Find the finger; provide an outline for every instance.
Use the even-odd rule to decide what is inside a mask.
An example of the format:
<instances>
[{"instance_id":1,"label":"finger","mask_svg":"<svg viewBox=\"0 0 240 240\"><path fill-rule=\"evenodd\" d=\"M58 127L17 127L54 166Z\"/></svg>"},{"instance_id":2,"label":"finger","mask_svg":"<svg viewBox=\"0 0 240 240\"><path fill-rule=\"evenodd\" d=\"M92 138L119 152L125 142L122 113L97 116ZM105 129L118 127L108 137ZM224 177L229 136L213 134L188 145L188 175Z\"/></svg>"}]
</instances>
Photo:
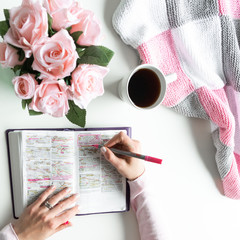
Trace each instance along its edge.
<instances>
[{"instance_id":1,"label":"finger","mask_svg":"<svg viewBox=\"0 0 240 240\"><path fill-rule=\"evenodd\" d=\"M55 216L62 212L68 208L71 207L72 204L76 202L76 201L79 197L79 194L75 194L66 199L60 202L56 205L55 206L52 210L51 208L51 213L49 213L53 216Z\"/></svg>"},{"instance_id":2,"label":"finger","mask_svg":"<svg viewBox=\"0 0 240 240\"><path fill-rule=\"evenodd\" d=\"M56 228L55 232L56 232L60 231L64 229L72 226L72 223L68 221L67 220L67 224L65 223L61 224L60 226Z\"/></svg>"},{"instance_id":3,"label":"finger","mask_svg":"<svg viewBox=\"0 0 240 240\"><path fill-rule=\"evenodd\" d=\"M65 197L71 192L71 188L67 188L69 187L65 188L50 198L48 201L52 206L56 205L57 203Z\"/></svg>"},{"instance_id":4,"label":"finger","mask_svg":"<svg viewBox=\"0 0 240 240\"><path fill-rule=\"evenodd\" d=\"M103 147L101 150L103 154L107 161L109 161L112 165L118 169L121 162L125 160L124 159L118 158L111 150L106 147Z\"/></svg>"},{"instance_id":5,"label":"finger","mask_svg":"<svg viewBox=\"0 0 240 240\"><path fill-rule=\"evenodd\" d=\"M48 197L53 193L56 188L53 184L52 186L51 186L41 194L37 200L32 204L37 207L38 207L42 205L43 203L44 202L45 202Z\"/></svg>"},{"instance_id":6,"label":"finger","mask_svg":"<svg viewBox=\"0 0 240 240\"><path fill-rule=\"evenodd\" d=\"M131 140L132 139L128 137L130 136L128 136L123 132L121 132L116 135L105 144L106 147L111 147L117 144L120 144L128 146L130 144Z\"/></svg>"},{"instance_id":7,"label":"finger","mask_svg":"<svg viewBox=\"0 0 240 240\"><path fill-rule=\"evenodd\" d=\"M59 225L63 225L61 224L64 223L73 217L77 214L79 210L79 206L77 204L76 206L63 212L62 214L56 217L56 219Z\"/></svg>"}]
</instances>

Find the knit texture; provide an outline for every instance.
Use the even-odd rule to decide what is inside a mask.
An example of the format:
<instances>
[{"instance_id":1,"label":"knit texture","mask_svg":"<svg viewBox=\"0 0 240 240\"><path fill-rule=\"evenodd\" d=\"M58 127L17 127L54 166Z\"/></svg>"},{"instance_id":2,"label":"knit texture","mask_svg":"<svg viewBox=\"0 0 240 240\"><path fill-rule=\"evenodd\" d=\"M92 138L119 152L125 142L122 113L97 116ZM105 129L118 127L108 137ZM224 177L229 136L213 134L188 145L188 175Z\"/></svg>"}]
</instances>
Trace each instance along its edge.
<instances>
[{"instance_id":1,"label":"knit texture","mask_svg":"<svg viewBox=\"0 0 240 240\"><path fill-rule=\"evenodd\" d=\"M138 50L142 63L150 63L159 67L164 74L177 73L178 79L168 85L167 92L163 104L186 116L205 119L211 122L213 142L216 147L216 162L223 185L225 195L231 198L240 199L240 177L239 173L240 163L240 106L238 106L240 99L240 52L239 48L240 40L240 0L126 0L122 0L115 12L113 18L113 26L124 42Z\"/></svg>"}]
</instances>

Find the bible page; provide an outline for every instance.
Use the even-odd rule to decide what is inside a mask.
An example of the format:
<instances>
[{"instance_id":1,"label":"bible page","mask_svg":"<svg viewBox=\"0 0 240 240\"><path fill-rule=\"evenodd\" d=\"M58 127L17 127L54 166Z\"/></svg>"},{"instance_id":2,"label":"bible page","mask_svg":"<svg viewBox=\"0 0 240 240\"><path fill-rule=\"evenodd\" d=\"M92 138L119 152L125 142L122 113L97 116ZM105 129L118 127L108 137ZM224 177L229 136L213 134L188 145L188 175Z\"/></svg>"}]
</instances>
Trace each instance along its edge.
<instances>
[{"instance_id":1,"label":"bible page","mask_svg":"<svg viewBox=\"0 0 240 240\"><path fill-rule=\"evenodd\" d=\"M104 157L100 150L90 145L95 144L103 144L110 139L120 131L106 130L104 131L77 132L76 138L77 138L78 157L79 181L79 190L80 196L78 204L79 204L80 208L79 214L85 214L109 212L114 212L123 211L127 210L126 197L126 179L121 176L117 171Z\"/></svg>"},{"instance_id":2,"label":"bible page","mask_svg":"<svg viewBox=\"0 0 240 240\"><path fill-rule=\"evenodd\" d=\"M25 207L31 203L47 188L52 185L55 185L57 190L61 190L66 187L70 187L76 193L76 172L75 159L74 136L74 132L56 131L22 131L22 143L23 163L24 195L23 193Z\"/></svg>"}]
</instances>

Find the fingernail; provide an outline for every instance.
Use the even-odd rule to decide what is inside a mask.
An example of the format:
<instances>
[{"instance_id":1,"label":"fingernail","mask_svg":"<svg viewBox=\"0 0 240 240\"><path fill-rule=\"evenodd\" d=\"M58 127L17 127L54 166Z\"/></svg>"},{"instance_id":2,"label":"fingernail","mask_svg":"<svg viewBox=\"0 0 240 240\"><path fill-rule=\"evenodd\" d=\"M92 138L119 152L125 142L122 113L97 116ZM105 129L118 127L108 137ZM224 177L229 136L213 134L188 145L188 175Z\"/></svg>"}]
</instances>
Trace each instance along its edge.
<instances>
[{"instance_id":1,"label":"fingernail","mask_svg":"<svg viewBox=\"0 0 240 240\"><path fill-rule=\"evenodd\" d=\"M106 152L106 148L105 147L101 147L101 152L104 153Z\"/></svg>"},{"instance_id":2,"label":"fingernail","mask_svg":"<svg viewBox=\"0 0 240 240\"><path fill-rule=\"evenodd\" d=\"M67 193L71 192L71 188L67 187L66 190Z\"/></svg>"},{"instance_id":3,"label":"fingernail","mask_svg":"<svg viewBox=\"0 0 240 240\"><path fill-rule=\"evenodd\" d=\"M51 189L55 189L56 188L55 185L51 185L50 187Z\"/></svg>"},{"instance_id":4,"label":"fingernail","mask_svg":"<svg viewBox=\"0 0 240 240\"><path fill-rule=\"evenodd\" d=\"M67 221L63 224L68 225L69 223L69 221Z\"/></svg>"}]
</instances>

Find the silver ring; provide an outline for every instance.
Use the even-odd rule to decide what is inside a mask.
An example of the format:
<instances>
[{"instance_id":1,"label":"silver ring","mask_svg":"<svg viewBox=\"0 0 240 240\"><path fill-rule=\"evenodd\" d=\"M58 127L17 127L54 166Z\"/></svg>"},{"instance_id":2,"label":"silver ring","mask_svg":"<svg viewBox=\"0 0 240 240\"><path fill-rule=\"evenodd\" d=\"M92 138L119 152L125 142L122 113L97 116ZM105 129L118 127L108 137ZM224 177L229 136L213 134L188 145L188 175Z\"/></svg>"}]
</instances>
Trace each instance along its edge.
<instances>
[{"instance_id":1,"label":"silver ring","mask_svg":"<svg viewBox=\"0 0 240 240\"><path fill-rule=\"evenodd\" d=\"M54 207L47 201L45 201L44 206L48 208L50 210Z\"/></svg>"}]
</instances>

